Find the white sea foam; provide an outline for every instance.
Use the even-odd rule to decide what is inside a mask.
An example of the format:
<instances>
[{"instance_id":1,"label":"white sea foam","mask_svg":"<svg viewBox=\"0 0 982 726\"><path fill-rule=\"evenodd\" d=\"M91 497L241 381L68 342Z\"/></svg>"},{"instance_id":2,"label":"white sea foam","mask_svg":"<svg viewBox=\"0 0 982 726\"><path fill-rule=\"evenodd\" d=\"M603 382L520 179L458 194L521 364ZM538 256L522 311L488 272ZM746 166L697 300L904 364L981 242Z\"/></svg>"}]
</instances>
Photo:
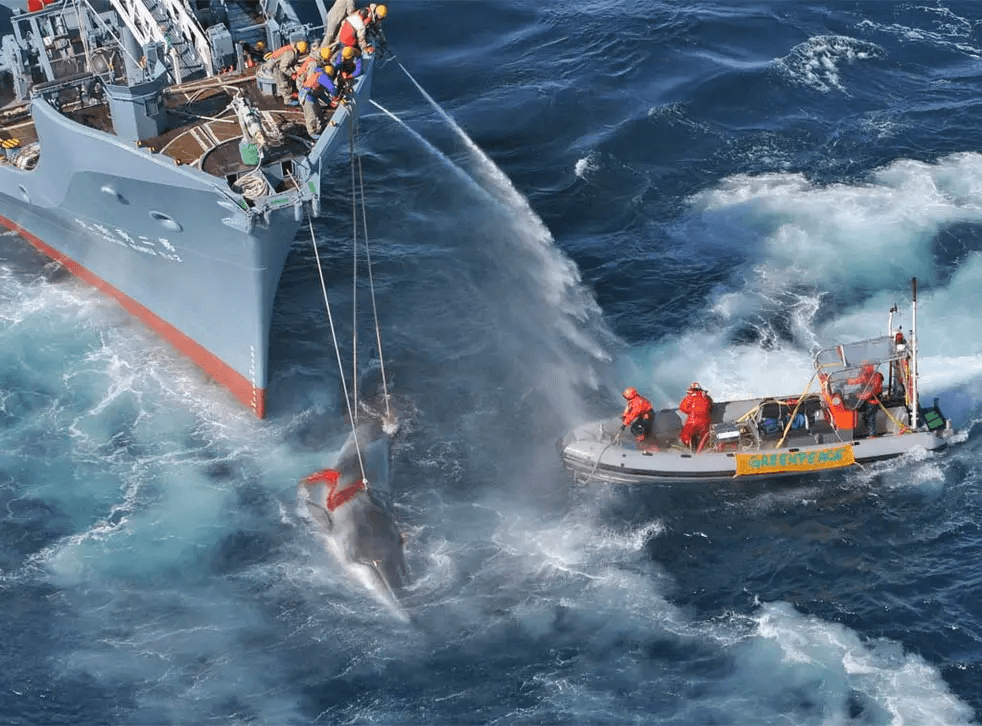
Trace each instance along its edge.
<instances>
[{"instance_id":1,"label":"white sea foam","mask_svg":"<svg viewBox=\"0 0 982 726\"><path fill-rule=\"evenodd\" d=\"M774 66L795 83L807 86L826 93L834 90L846 92L841 79L842 66L884 57L885 53L881 47L873 43L844 36L834 35L814 36L793 49L788 55L775 61Z\"/></svg>"},{"instance_id":2,"label":"white sea foam","mask_svg":"<svg viewBox=\"0 0 982 726\"><path fill-rule=\"evenodd\" d=\"M857 28L866 33L878 33L891 35L900 39L906 43L920 43L935 48L941 48L962 54L969 58L976 60L982 59L982 50L972 42L978 20L960 16L947 7L941 6L920 5L907 7L908 12L919 13L934 17L934 30L897 23L880 23L866 19L857 24Z\"/></svg>"},{"instance_id":3,"label":"white sea foam","mask_svg":"<svg viewBox=\"0 0 982 726\"><path fill-rule=\"evenodd\" d=\"M901 724L912 723L943 726L974 723L973 711L950 692L937 669L915 654L905 652L899 644L885 639L865 640L844 626L800 614L787 604L775 603L762 606L754 618L757 633L732 649L735 662L733 684L737 691L747 689L759 699L779 701L783 699L789 709L807 723L812 715L821 715L821 723L847 723L856 709L861 709L868 722Z\"/></svg>"},{"instance_id":4,"label":"white sea foam","mask_svg":"<svg viewBox=\"0 0 982 726\"><path fill-rule=\"evenodd\" d=\"M574 172L576 176L585 180L591 172L595 171L598 167L595 154L591 152L591 153L577 161L574 166Z\"/></svg>"}]
</instances>

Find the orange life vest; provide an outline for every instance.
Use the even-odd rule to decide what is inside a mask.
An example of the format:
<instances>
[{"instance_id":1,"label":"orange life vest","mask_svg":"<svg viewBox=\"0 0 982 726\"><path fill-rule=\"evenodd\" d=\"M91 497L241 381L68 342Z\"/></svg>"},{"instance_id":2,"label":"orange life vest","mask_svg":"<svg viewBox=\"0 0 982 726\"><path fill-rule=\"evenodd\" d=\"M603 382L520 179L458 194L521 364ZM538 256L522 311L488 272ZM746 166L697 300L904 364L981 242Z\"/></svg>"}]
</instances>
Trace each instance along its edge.
<instances>
[{"instance_id":1,"label":"orange life vest","mask_svg":"<svg viewBox=\"0 0 982 726\"><path fill-rule=\"evenodd\" d=\"M278 58L286 53L287 51L292 50L296 52L296 49L292 43L280 47L274 51L270 55L270 59L274 59Z\"/></svg>"},{"instance_id":2,"label":"orange life vest","mask_svg":"<svg viewBox=\"0 0 982 726\"><path fill-rule=\"evenodd\" d=\"M293 75L294 79L304 78L307 73L317 64L317 58L309 55L300 65L297 70Z\"/></svg>"}]
</instances>

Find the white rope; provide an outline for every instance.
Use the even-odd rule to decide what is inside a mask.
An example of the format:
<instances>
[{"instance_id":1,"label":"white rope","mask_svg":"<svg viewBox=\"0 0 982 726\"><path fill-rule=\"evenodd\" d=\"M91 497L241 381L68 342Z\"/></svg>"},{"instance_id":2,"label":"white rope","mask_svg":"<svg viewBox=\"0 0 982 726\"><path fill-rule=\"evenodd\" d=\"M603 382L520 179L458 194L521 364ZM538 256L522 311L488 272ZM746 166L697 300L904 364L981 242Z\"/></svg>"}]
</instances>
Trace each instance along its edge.
<instances>
[{"instance_id":1,"label":"white rope","mask_svg":"<svg viewBox=\"0 0 982 726\"><path fill-rule=\"evenodd\" d=\"M369 242L367 228L367 216L363 177L363 172L360 155L357 158L362 216L362 230L365 243L366 261L377 346L379 357L385 406L386 419L391 419L390 400L387 383L385 368L375 290ZM352 118L353 127L356 118L353 113Z\"/></svg>"},{"instance_id":2,"label":"white rope","mask_svg":"<svg viewBox=\"0 0 982 726\"><path fill-rule=\"evenodd\" d=\"M356 196L355 159L354 145L355 129L355 115L352 110L350 114L351 122L349 126L349 156L351 160L352 198L352 221L353 239L352 250L353 260L352 289L352 354L353 388L356 417L358 406L358 378L357 355L358 347L357 332L358 328L357 311L358 247L357 238L358 234Z\"/></svg>"},{"instance_id":3,"label":"white rope","mask_svg":"<svg viewBox=\"0 0 982 726\"><path fill-rule=\"evenodd\" d=\"M347 385L334 323L326 287L326 284L312 221L312 219L308 214L307 219L316 261L321 287L331 331L341 381L348 413L352 428L352 437L354 441L362 481L367 483L367 479L357 434L357 429L351 402L348 393Z\"/></svg>"}]
</instances>

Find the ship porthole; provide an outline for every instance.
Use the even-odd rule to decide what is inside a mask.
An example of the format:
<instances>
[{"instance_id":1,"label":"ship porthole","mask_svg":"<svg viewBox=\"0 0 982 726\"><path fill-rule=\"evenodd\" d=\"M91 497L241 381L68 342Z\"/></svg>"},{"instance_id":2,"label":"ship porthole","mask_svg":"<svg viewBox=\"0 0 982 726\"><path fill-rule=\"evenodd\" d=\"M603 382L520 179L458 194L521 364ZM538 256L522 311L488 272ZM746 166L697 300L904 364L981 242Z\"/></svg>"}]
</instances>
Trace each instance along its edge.
<instances>
[{"instance_id":1,"label":"ship porthole","mask_svg":"<svg viewBox=\"0 0 982 726\"><path fill-rule=\"evenodd\" d=\"M178 232L182 231L182 226L172 218L165 214L155 211L150 211L150 217L156 221L165 228L171 231Z\"/></svg>"},{"instance_id":2,"label":"ship porthole","mask_svg":"<svg viewBox=\"0 0 982 726\"><path fill-rule=\"evenodd\" d=\"M23 185L19 185L18 188L20 192L21 196L25 203L30 204L31 202L29 193L27 189Z\"/></svg>"}]
</instances>

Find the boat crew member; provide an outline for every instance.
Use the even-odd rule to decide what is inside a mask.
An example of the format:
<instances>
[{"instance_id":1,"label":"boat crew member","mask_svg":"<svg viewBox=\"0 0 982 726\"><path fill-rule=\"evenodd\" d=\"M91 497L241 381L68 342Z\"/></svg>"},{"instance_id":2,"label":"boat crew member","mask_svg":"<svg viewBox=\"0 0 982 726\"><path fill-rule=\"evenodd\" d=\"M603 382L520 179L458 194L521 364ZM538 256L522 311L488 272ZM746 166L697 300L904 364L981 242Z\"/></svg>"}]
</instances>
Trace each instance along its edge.
<instances>
[{"instance_id":1,"label":"boat crew member","mask_svg":"<svg viewBox=\"0 0 982 726\"><path fill-rule=\"evenodd\" d=\"M910 376L910 354L905 337L902 330L898 328L895 332L894 337L896 354L898 358L893 361L890 371L892 380L891 396L906 401L906 394Z\"/></svg>"},{"instance_id":2,"label":"boat crew member","mask_svg":"<svg viewBox=\"0 0 982 726\"><path fill-rule=\"evenodd\" d=\"M876 415L880 403L879 398L882 393L884 376L869 363L863 365L859 376L849 379L847 383L859 386L857 393L858 404L856 408L864 420L867 436L872 437L876 436Z\"/></svg>"},{"instance_id":3,"label":"boat crew member","mask_svg":"<svg viewBox=\"0 0 982 726\"><path fill-rule=\"evenodd\" d=\"M647 399L640 395L634 387L627 387L621 395L628 401L622 415L622 423L624 427L628 427L639 443L651 434L653 419L653 409L651 404Z\"/></svg>"},{"instance_id":4,"label":"boat crew member","mask_svg":"<svg viewBox=\"0 0 982 726\"><path fill-rule=\"evenodd\" d=\"M356 46L364 52L372 53L375 49L368 41L368 32L377 37L379 43L385 43L385 38L380 26L381 22L387 15L387 7L383 4L372 3L368 6L348 15L341 24L338 31L337 41L344 46Z\"/></svg>"},{"instance_id":5,"label":"boat crew member","mask_svg":"<svg viewBox=\"0 0 982 726\"><path fill-rule=\"evenodd\" d=\"M300 86L298 96L303 110L305 123L308 134L315 140L319 137L322 131L324 122L323 117L322 104L334 109L338 105L337 88L333 81L335 74L335 69L329 64L322 68L318 66L307 74Z\"/></svg>"},{"instance_id":6,"label":"boat crew member","mask_svg":"<svg viewBox=\"0 0 982 726\"><path fill-rule=\"evenodd\" d=\"M700 444L708 432L711 424L712 399L698 382L693 382L688 389L686 395L679 404L679 410L687 415L687 419L679 435L680 442L691 450L698 450Z\"/></svg>"},{"instance_id":7,"label":"boat crew member","mask_svg":"<svg viewBox=\"0 0 982 726\"><path fill-rule=\"evenodd\" d=\"M276 81L277 91L286 106L296 106L300 103L292 98L294 90L293 77L303 57L308 51L309 47L307 41L301 40L280 47L271 53L264 61L263 67Z\"/></svg>"}]
</instances>

